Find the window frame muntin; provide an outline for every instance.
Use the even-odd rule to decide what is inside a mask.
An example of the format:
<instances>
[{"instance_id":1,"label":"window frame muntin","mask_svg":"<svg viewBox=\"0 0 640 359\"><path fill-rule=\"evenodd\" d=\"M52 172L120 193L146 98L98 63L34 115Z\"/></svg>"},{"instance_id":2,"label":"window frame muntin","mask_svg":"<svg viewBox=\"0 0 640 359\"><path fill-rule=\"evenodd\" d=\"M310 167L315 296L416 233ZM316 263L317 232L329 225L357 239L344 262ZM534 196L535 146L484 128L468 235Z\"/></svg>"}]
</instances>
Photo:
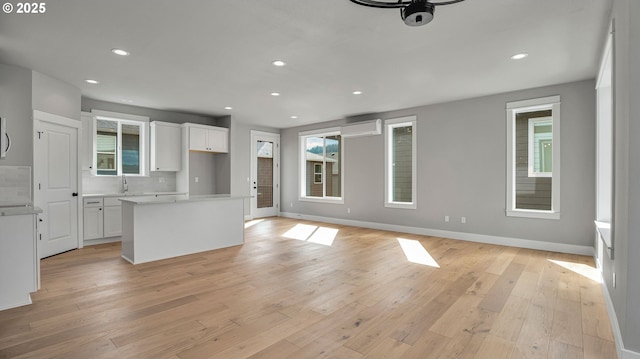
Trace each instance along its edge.
<instances>
[{"instance_id":1,"label":"window frame muntin","mask_svg":"<svg viewBox=\"0 0 640 359\"><path fill-rule=\"evenodd\" d=\"M306 196L306 158L305 154L306 150L306 138L311 137L324 137L326 142L326 137L341 135L340 127L329 128L298 132L299 143L298 152L299 161L298 182L298 200L302 202L316 202L321 203L344 204L345 193L344 192L344 181L345 177L344 170L344 155L345 149L344 145L345 141L342 137L340 143L341 147L340 156L340 168L341 174L340 178L341 184L341 197L326 197L326 177L326 162L323 161L323 197L316 197Z\"/></svg>"},{"instance_id":2,"label":"window frame muntin","mask_svg":"<svg viewBox=\"0 0 640 359\"><path fill-rule=\"evenodd\" d=\"M150 161L150 141L149 136L150 132L149 123L149 117L108 111L96 110L92 110L93 120L93 140L94 146L92 156L92 165L96 170L92 172L92 176L101 177L118 177L123 175L122 170L122 124L140 126L140 153L139 157L140 161L140 174L123 174L129 177L150 177L150 171L149 167ZM118 123L117 128L117 136L116 151L118 164L115 175L102 175L97 173L97 134L98 130L97 123L98 120L103 120L114 121Z\"/></svg>"}]
</instances>

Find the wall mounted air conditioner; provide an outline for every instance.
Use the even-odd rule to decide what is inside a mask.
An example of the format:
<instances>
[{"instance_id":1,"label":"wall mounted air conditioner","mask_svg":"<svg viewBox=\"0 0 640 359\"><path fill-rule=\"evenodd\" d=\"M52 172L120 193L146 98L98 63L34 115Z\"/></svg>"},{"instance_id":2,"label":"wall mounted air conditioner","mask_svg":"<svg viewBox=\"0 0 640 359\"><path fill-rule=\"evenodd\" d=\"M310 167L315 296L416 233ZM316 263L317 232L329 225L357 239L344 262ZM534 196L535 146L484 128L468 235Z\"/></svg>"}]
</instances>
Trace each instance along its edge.
<instances>
[{"instance_id":1,"label":"wall mounted air conditioner","mask_svg":"<svg viewBox=\"0 0 640 359\"><path fill-rule=\"evenodd\" d=\"M381 120L377 119L378 120L359 122L355 123L346 125L341 127L341 137L344 138L354 137L375 135L379 135L382 133Z\"/></svg>"}]
</instances>

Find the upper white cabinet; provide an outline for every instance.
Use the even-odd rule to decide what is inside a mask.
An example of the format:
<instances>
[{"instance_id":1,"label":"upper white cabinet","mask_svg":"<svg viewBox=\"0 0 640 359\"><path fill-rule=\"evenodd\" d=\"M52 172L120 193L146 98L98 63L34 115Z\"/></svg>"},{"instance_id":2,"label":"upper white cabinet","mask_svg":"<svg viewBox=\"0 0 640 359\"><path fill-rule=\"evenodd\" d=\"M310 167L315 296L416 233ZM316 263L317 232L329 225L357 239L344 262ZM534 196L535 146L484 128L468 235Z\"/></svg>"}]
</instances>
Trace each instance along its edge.
<instances>
[{"instance_id":1,"label":"upper white cabinet","mask_svg":"<svg viewBox=\"0 0 640 359\"><path fill-rule=\"evenodd\" d=\"M94 169L93 166L94 142L95 129L94 131L95 119L91 113L81 112L82 128L83 133L82 137L82 153L80 153L81 158L82 170L85 171L89 171L93 174Z\"/></svg>"},{"instance_id":2,"label":"upper white cabinet","mask_svg":"<svg viewBox=\"0 0 640 359\"><path fill-rule=\"evenodd\" d=\"M192 124L185 124L188 126L189 140L189 150L220 153L229 153L229 140L228 142L229 130L226 128Z\"/></svg>"},{"instance_id":3,"label":"upper white cabinet","mask_svg":"<svg viewBox=\"0 0 640 359\"><path fill-rule=\"evenodd\" d=\"M151 171L180 171L182 168L181 162L182 152L182 141L181 130L182 126L177 124L157 121L150 122L150 131L151 137L150 141L151 149L151 159L150 161Z\"/></svg>"}]
</instances>

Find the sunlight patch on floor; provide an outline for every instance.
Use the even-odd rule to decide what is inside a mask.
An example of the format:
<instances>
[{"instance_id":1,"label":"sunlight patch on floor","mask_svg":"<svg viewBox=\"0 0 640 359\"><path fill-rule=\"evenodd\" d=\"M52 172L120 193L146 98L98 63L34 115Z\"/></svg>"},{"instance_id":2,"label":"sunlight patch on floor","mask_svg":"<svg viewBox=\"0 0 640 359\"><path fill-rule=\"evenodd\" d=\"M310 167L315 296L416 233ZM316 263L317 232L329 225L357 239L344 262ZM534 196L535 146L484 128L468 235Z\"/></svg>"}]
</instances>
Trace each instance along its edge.
<instances>
[{"instance_id":1,"label":"sunlight patch on floor","mask_svg":"<svg viewBox=\"0 0 640 359\"><path fill-rule=\"evenodd\" d=\"M264 221L264 219L255 219L257 220L253 220L245 222L244 227L246 229L260 223Z\"/></svg>"},{"instance_id":2,"label":"sunlight patch on floor","mask_svg":"<svg viewBox=\"0 0 640 359\"><path fill-rule=\"evenodd\" d=\"M298 224L282 235L287 238L310 242L327 246L331 246L337 235L338 229L302 224Z\"/></svg>"},{"instance_id":3,"label":"sunlight patch on floor","mask_svg":"<svg viewBox=\"0 0 640 359\"><path fill-rule=\"evenodd\" d=\"M437 268L441 268L435 260L428 252L419 241L401 238L397 238L398 241L408 261L414 263L425 265Z\"/></svg>"},{"instance_id":4,"label":"sunlight patch on floor","mask_svg":"<svg viewBox=\"0 0 640 359\"><path fill-rule=\"evenodd\" d=\"M548 259L548 261L567 269L594 281L598 283L602 283L602 277L599 271L595 268L586 264L570 262Z\"/></svg>"},{"instance_id":5,"label":"sunlight patch on floor","mask_svg":"<svg viewBox=\"0 0 640 359\"><path fill-rule=\"evenodd\" d=\"M319 227L308 240L310 242L324 245L331 246L337 235L338 229L329 228L323 227Z\"/></svg>"}]
</instances>

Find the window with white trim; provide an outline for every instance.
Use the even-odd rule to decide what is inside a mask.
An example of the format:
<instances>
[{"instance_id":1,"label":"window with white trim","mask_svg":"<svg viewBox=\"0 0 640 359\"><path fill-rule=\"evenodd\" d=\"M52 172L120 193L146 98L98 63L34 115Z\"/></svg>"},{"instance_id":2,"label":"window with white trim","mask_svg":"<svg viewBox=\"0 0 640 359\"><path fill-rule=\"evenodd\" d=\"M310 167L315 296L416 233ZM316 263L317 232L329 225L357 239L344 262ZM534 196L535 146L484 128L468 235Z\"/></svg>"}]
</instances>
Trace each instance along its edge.
<instances>
[{"instance_id":1,"label":"window with white trim","mask_svg":"<svg viewBox=\"0 0 640 359\"><path fill-rule=\"evenodd\" d=\"M94 165L97 176L118 176L123 175L143 176L147 174L147 145L148 121L139 116L115 114L99 111L100 114L95 116L95 144Z\"/></svg>"},{"instance_id":2,"label":"window with white trim","mask_svg":"<svg viewBox=\"0 0 640 359\"><path fill-rule=\"evenodd\" d=\"M507 103L507 195L506 212L507 216L538 218L559 219L560 211L560 124L560 100L559 96L548 97Z\"/></svg>"},{"instance_id":3,"label":"window with white trim","mask_svg":"<svg viewBox=\"0 0 640 359\"><path fill-rule=\"evenodd\" d=\"M385 120L385 207L417 209L416 177L417 173L416 166L417 145L416 136L416 117L414 116Z\"/></svg>"},{"instance_id":4,"label":"window with white trim","mask_svg":"<svg viewBox=\"0 0 640 359\"><path fill-rule=\"evenodd\" d=\"M300 148L300 200L335 202L342 203L343 199L342 191L343 185L343 168L342 164L343 152L342 140L339 129L327 129L327 130L304 132L299 134Z\"/></svg>"}]
</instances>

